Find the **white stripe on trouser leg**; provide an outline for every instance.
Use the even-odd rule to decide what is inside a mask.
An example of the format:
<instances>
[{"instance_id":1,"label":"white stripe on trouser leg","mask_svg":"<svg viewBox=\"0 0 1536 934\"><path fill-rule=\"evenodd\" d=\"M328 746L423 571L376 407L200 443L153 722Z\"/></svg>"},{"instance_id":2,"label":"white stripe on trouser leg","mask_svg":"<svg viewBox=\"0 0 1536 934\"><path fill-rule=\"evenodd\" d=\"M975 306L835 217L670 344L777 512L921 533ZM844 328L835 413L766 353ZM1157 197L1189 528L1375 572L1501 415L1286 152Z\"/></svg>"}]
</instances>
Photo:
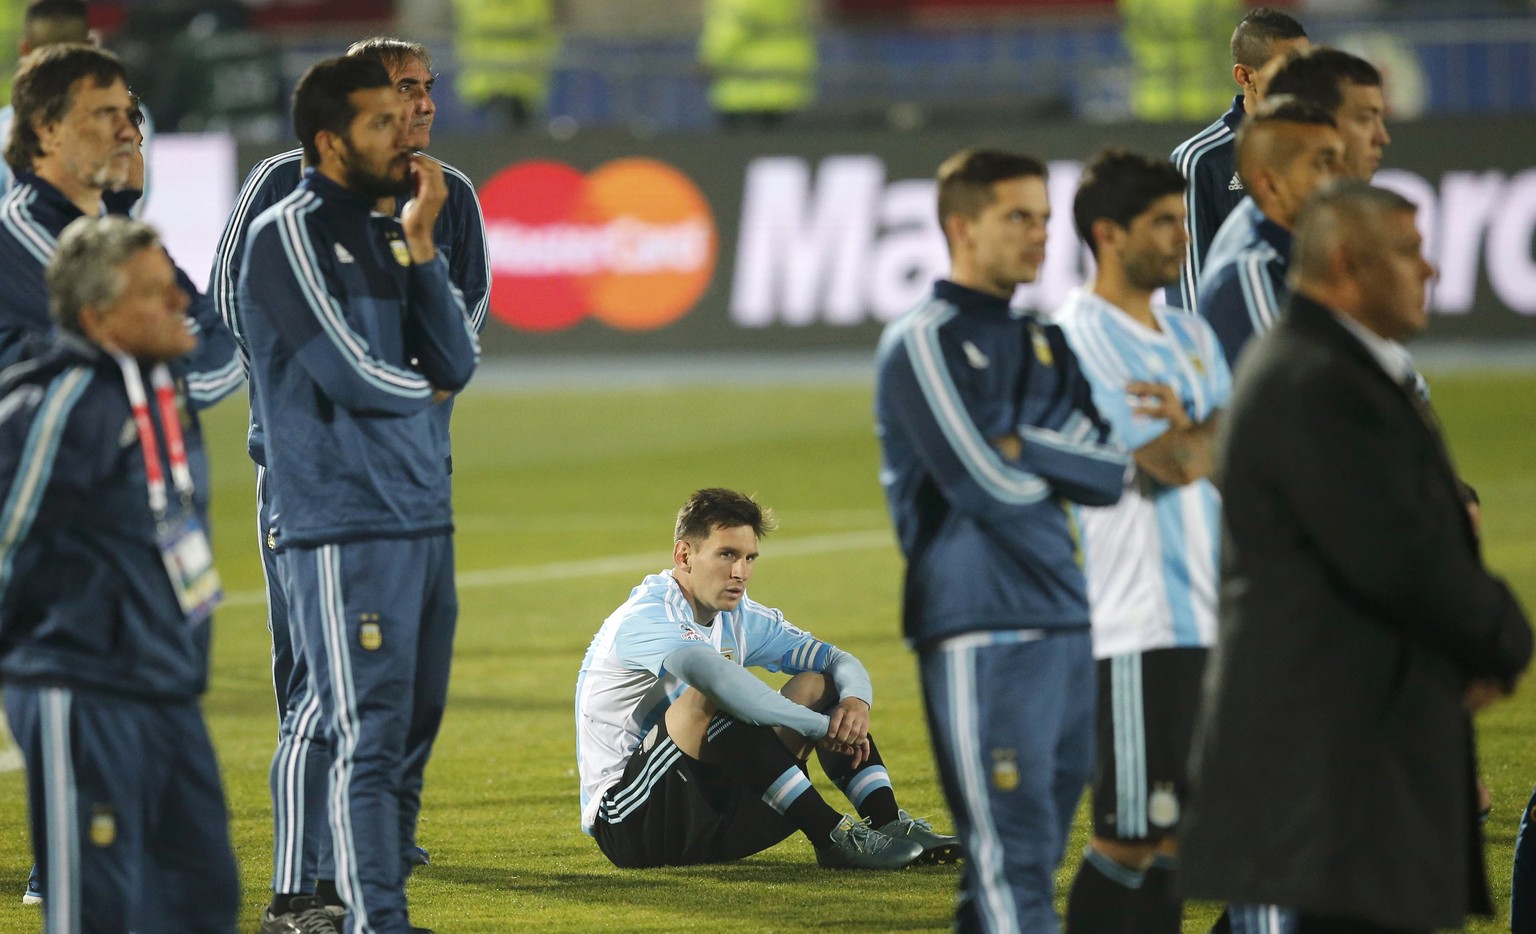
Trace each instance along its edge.
<instances>
[{"instance_id":1,"label":"white stripe on trouser leg","mask_svg":"<svg viewBox=\"0 0 1536 934\"><path fill-rule=\"evenodd\" d=\"M1142 701L1141 658L1139 653L1111 658L1111 681L1116 774L1117 832L1124 839L1139 839L1148 835L1144 711Z\"/></svg>"},{"instance_id":2,"label":"white stripe on trouser leg","mask_svg":"<svg viewBox=\"0 0 1536 934\"><path fill-rule=\"evenodd\" d=\"M44 799L48 853L45 882L46 896L45 909L50 934L77 934L81 928L81 893L77 790L71 755L70 716L72 693L64 688L45 688L40 691L43 763Z\"/></svg>"},{"instance_id":3,"label":"white stripe on trouser leg","mask_svg":"<svg viewBox=\"0 0 1536 934\"><path fill-rule=\"evenodd\" d=\"M317 550L317 564L321 593L320 607L335 705L335 757L332 771L330 819L334 842L336 877L342 896L350 909L356 934L371 934L359 871L350 810L350 782L357 743L357 717L355 691L352 681L345 626L344 596L341 592L340 555L336 546L323 546Z\"/></svg>"},{"instance_id":4,"label":"white stripe on trouser leg","mask_svg":"<svg viewBox=\"0 0 1536 934\"><path fill-rule=\"evenodd\" d=\"M1018 931L1017 908L1008 882L1003 848L993 820L980 741L975 676L976 649L972 647L943 648L949 684L949 731L952 738L952 756L963 800L977 844L973 853L974 878L979 889L976 901L983 924L995 934Z\"/></svg>"},{"instance_id":5,"label":"white stripe on trouser leg","mask_svg":"<svg viewBox=\"0 0 1536 934\"><path fill-rule=\"evenodd\" d=\"M284 758L280 761L279 802L282 837L279 842L283 849L278 874L276 891L285 894L302 894L302 856L306 819L306 797L308 756L316 723L321 714L319 698L305 688Z\"/></svg>"}]
</instances>

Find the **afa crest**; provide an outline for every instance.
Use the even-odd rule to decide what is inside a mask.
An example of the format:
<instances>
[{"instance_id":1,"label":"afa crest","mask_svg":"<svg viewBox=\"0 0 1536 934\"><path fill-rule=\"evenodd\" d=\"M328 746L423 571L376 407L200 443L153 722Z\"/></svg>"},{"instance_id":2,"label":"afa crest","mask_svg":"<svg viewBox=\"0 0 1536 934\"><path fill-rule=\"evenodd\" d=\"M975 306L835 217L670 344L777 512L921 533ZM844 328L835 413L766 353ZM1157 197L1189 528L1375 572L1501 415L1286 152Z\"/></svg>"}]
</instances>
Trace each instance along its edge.
<instances>
[{"instance_id":1,"label":"afa crest","mask_svg":"<svg viewBox=\"0 0 1536 934\"><path fill-rule=\"evenodd\" d=\"M1015 749L992 749L992 761L991 780L994 789L1001 792L1011 792L1017 789L1020 779Z\"/></svg>"},{"instance_id":2,"label":"afa crest","mask_svg":"<svg viewBox=\"0 0 1536 934\"><path fill-rule=\"evenodd\" d=\"M115 815L111 806L106 804L96 804L94 808L93 816L90 824L89 837L93 845L102 848L110 846L116 841L116 828Z\"/></svg>"},{"instance_id":3,"label":"afa crest","mask_svg":"<svg viewBox=\"0 0 1536 934\"><path fill-rule=\"evenodd\" d=\"M382 647L382 631L379 620L379 615L374 613L365 613L359 615L359 645L366 651L376 651Z\"/></svg>"},{"instance_id":4,"label":"afa crest","mask_svg":"<svg viewBox=\"0 0 1536 934\"><path fill-rule=\"evenodd\" d=\"M1035 355L1040 364L1050 368L1054 363L1054 356L1048 340L1043 332L1037 328L1031 327L1032 343Z\"/></svg>"},{"instance_id":5,"label":"afa crest","mask_svg":"<svg viewBox=\"0 0 1536 934\"><path fill-rule=\"evenodd\" d=\"M411 265L411 259L408 247L403 240L391 238L390 242L390 246L392 254L397 263L402 266L407 266Z\"/></svg>"},{"instance_id":6,"label":"afa crest","mask_svg":"<svg viewBox=\"0 0 1536 934\"><path fill-rule=\"evenodd\" d=\"M1207 371L1203 360L1200 356L1191 354L1189 358L1190 364L1197 374L1204 376Z\"/></svg>"}]
</instances>

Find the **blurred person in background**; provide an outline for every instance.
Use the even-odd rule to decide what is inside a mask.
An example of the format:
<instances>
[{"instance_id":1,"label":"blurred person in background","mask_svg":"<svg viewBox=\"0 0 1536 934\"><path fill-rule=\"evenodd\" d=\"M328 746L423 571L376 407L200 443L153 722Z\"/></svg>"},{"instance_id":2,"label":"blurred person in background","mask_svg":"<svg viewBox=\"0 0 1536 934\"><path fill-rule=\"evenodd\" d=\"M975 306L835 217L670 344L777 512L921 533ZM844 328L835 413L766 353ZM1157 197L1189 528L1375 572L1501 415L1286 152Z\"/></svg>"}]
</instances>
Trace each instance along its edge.
<instances>
[{"instance_id":1,"label":"blurred person in background","mask_svg":"<svg viewBox=\"0 0 1536 934\"><path fill-rule=\"evenodd\" d=\"M812 0L706 0L698 56L709 81L709 104L724 128L730 130L746 128L768 129L782 124L788 116L809 106L814 98L818 57Z\"/></svg>"},{"instance_id":2,"label":"blurred person in background","mask_svg":"<svg viewBox=\"0 0 1536 934\"><path fill-rule=\"evenodd\" d=\"M562 45L557 20L556 0L454 0L455 46L459 68L456 87L462 99L511 129L522 129L544 111L548 99L552 68Z\"/></svg>"},{"instance_id":3,"label":"blurred person in background","mask_svg":"<svg viewBox=\"0 0 1536 934\"><path fill-rule=\"evenodd\" d=\"M1229 365L1235 367L1239 356L1252 337L1274 326L1289 295L1287 276L1290 262L1292 230L1302 204L1321 184L1342 174L1345 144L1327 110L1291 96L1271 94L1244 120L1237 134L1238 171L1259 210L1242 237L1212 251L1200 289L1200 315L1213 325ZM1234 223L1247 215L1234 215Z\"/></svg>"},{"instance_id":4,"label":"blurred person in background","mask_svg":"<svg viewBox=\"0 0 1536 934\"><path fill-rule=\"evenodd\" d=\"M1425 287L1435 271L1424 258L1413 204L1394 192L1339 178L1317 190L1296 219L1290 302L1277 325L1255 342L1237 373L1215 464L1223 495L1220 618L1191 760L1192 787L1181 839L1181 878L1188 896L1280 905L1296 912L1298 934L1386 934L1461 927L1468 913L1491 914L1476 798L1473 713L1510 693L1532 656L1532 633L1524 611L1506 585L1487 570L1446 443L1401 343L1426 328Z\"/></svg>"},{"instance_id":5,"label":"blurred person in background","mask_svg":"<svg viewBox=\"0 0 1536 934\"><path fill-rule=\"evenodd\" d=\"M1243 14L1244 0L1118 0L1125 44L1129 49L1133 65L1132 113L1138 120L1157 121L1200 120L1220 106L1226 96L1226 85L1216 76L1226 70L1228 59L1228 25Z\"/></svg>"},{"instance_id":6,"label":"blurred person in background","mask_svg":"<svg viewBox=\"0 0 1536 934\"><path fill-rule=\"evenodd\" d=\"M1257 82L1262 66L1294 49L1307 47L1309 41L1303 26L1287 13L1262 6L1250 11L1235 28L1231 37L1232 75L1241 92L1233 100L1231 108L1215 122L1178 146L1169 157L1189 184L1185 194L1189 240L1180 277L1168 294L1169 304L1196 312L1197 294L1203 263L1215 234L1233 208L1242 200L1246 193L1236 167L1234 143L1236 131L1245 114L1253 112L1261 96Z\"/></svg>"},{"instance_id":7,"label":"blurred person in background","mask_svg":"<svg viewBox=\"0 0 1536 934\"><path fill-rule=\"evenodd\" d=\"M152 227L119 216L77 218L60 235L47 263L47 290L57 329L37 356L0 376L0 526L0 658L6 716L25 756L33 853L43 872L46 931L143 932L234 934L240 893L219 769L198 698L207 690L210 616L221 593L207 537L207 467L198 433L184 429L191 407L169 364L197 347L173 265Z\"/></svg>"}]
</instances>

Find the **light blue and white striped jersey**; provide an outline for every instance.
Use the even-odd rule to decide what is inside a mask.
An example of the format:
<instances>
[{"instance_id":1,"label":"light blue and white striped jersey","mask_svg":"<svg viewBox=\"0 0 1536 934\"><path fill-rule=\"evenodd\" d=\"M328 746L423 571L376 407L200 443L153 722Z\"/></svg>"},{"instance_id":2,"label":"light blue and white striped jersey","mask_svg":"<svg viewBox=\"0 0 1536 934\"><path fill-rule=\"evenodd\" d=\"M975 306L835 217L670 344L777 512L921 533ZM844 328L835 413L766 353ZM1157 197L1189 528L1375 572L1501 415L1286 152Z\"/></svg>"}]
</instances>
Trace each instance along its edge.
<instances>
[{"instance_id":1,"label":"light blue and white striped jersey","mask_svg":"<svg viewBox=\"0 0 1536 934\"><path fill-rule=\"evenodd\" d=\"M672 651L690 645L708 645L742 666L791 673L825 670L834 648L788 623L781 612L744 597L737 610L719 613L711 625L700 625L671 569L647 576L605 621L589 646L578 676L575 700L578 769L581 783L582 826L590 833L605 791L622 777L625 766L646 735L688 685L664 669L663 661Z\"/></svg>"},{"instance_id":2,"label":"light blue and white striped jersey","mask_svg":"<svg viewBox=\"0 0 1536 934\"><path fill-rule=\"evenodd\" d=\"M1208 646L1214 642L1220 515L1219 495L1207 478L1179 487L1163 486L1140 470L1128 471L1124 495L1115 506L1081 509L1095 656L1101 658L1168 647ZM1231 376L1216 334L1200 316L1153 304L1159 330L1150 330L1113 305L1085 289L1074 292L1056 315L1092 386L1095 406L1133 452L1167 432L1168 421L1134 413L1126 385L1136 380L1171 385L1192 420L1203 423L1227 403L1231 390Z\"/></svg>"}]
</instances>

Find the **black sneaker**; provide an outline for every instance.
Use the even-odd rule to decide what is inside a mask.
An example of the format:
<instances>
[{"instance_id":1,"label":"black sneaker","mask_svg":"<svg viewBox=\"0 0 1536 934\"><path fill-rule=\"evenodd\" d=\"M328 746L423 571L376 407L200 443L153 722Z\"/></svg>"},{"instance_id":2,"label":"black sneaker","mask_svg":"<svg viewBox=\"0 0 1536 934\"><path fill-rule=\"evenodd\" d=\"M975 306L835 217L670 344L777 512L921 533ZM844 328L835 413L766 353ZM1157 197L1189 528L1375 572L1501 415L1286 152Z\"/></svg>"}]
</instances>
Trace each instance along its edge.
<instances>
[{"instance_id":1,"label":"black sneaker","mask_svg":"<svg viewBox=\"0 0 1536 934\"><path fill-rule=\"evenodd\" d=\"M846 816L830 834L832 844L816 849L818 864L824 868L848 869L896 870L905 868L922 855L924 847L910 840L895 838L872 828L868 819L856 822Z\"/></svg>"},{"instance_id":2,"label":"black sneaker","mask_svg":"<svg viewBox=\"0 0 1536 934\"><path fill-rule=\"evenodd\" d=\"M341 928L338 921L334 921L319 899L311 896L299 896L290 900L290 911L276 915L272 914L270 906L263 910L259 934L340 934Z\"/></svg>"},{"instance_id":3,"label":"black sneaker","mask_svg":"<svg viewBox=\"0 0 1536 934\"><path fill-rule=\"evenodd\" d=\"M958 837L937 833L928 820L914 817L904 810L899 810L897 819L879 828L879 832L891 837L913 841L923 848L917 862L921 864L946 864L958 862L964 856Z\"/></svg>"}]
</instances>

